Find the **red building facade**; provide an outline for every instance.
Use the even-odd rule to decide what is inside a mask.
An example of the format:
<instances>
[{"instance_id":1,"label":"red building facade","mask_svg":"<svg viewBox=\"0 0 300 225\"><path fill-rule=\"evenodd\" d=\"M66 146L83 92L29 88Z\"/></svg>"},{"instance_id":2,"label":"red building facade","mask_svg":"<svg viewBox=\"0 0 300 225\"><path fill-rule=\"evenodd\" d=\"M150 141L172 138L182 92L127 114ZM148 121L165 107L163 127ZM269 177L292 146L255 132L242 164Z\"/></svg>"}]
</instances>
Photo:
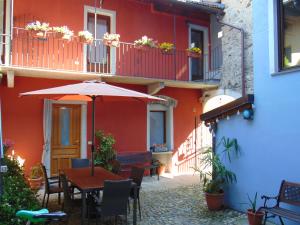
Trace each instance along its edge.
<instances>
[{"instance_id":1,"label":"red building facade","mask_svg":"<svg viewBox=\"0 0 300 225\"><path fill-rule=\"evenodd\" d=\"M112 134L116 140L115 147L118 153L156 150L169 150L165 152L154 153L167 163L170 170L174 172L187 172L194 162L197 148L201 148L200 140L197 147L193 143L200 138L199 120L194 121L202 112L201 98L203 91L216 88L219 80L215 58L216 47L212 40L211 17L223 11L216 5L208 5L184 3L175 1L142 1L124 0L102 1L74 0L70 1L46 0L39 2L32 0L7 0L3 6L4 16L0 67L3 75L0 87L0 95L2 106L3 139L13 139L15 153L25 159L26 169L39 162L43 161L51 173L55 173L57 169L69 164L69 159L73 157L89 157L90 124L91 106L85 102L60 102L52 100L47 103L41 98L19 98L20 93L33 90L52 87L94 79L100 79L105 82L135 90L167 98L166 104L146 104L136 101L97 102L96 121L96 128ZM47 22L51 27L66 26L75 33L71 41L58 39L51 30L43 38L35 38L32 33L24 28L32 21ZM163 54L159 48L150 48L146 50L137 49L132 42L146 35L159 43L166 42L174 44L175 48L170 54ZM102 37L105 32L120 34L120 46L116 48L103 45ZM88 45L80 43L76 33L83 30L88 30L94 35L94 41ZM192 45L201 49L202 53L200 58L188 58L186 50ZM45 104L51 104L52 127L45 128ZM51 146L48 152L44 153L45 137L45 129L51 129Z\"/></svg>"}]
</instances>

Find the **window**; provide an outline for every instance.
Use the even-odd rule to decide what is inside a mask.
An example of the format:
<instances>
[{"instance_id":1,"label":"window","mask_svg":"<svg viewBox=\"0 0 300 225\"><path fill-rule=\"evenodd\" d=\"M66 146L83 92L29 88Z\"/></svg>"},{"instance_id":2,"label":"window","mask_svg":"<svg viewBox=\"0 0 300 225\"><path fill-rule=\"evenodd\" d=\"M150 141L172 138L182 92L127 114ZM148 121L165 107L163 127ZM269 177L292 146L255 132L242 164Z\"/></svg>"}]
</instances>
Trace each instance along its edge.
<instances>
[{"instance_id":1,"label":"window","mask_svg":"<svg viewBox=\"0 0 300 225\"><path fill-rule=\"evenodd\" d=\"M87 24L87 28L90 33L92 33L96 40L95 41L92 45L88 45L88 51L87 60L88 68L86 69L90 70L100 72L96 70L102 67L101 66L108 64L109 58L109 47L103 45L103 43L98 39L102 39L103 35L107 32L110 33L110 17L101 15L100 14L96 14L96 18L94 13L88 13ZM95 21L95 17L96 19L96 24Z\"/></svg>"},{"instance_id":2,"label":"window","mask_svg":"<svg viewBox=\"0 0 300 225\"><path fill-rule=\"evenodd\" d=\"M299 39L300 35L300 0L278 0L278 28L279 33L278 37L279 43L279 69L282 70L298 67L300 67L300 43Z\"/></svg>"},{"instance_id":3,"label":"window","mask_svg":"<svg viewBox=\"0 0 300 225\"><path fill-rule=\"evenodd\" d=\"M204 66L203 57L199 57L201 58L191 58L191 78L193 81L196 80L203 80ZM191 46L200 48L203 52L204 42L204 32L200 30L192 29L191 30L191 38L190 43L191 41Z\"/></svg>"},{"instance_id":4,"label":"window","mask_svg":"<svg viewBox=\"0 0 300 225\"><path fill-rule=\"evenodd\" d=\"M151 147L157 145L162 145L166 144L166 112L164 111L150 111L150 145Z\"/></svg>"}]
</instances>

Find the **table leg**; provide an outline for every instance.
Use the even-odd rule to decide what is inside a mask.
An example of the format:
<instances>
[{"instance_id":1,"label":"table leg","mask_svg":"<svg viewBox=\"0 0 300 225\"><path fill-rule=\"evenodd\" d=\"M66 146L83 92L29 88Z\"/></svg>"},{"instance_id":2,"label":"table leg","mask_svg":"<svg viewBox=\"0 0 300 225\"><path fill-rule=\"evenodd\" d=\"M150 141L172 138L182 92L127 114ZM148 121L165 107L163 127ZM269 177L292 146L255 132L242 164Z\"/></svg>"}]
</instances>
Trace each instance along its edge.
<instances>
[{"instance_id":1,"label":"table leg","mask_svg":"<svg viewBox=\"0 0 300 225\"><path fill-rule=\"evenodd\" d=\"M137 223L137 186L135 186L134 189L134 195L133 210L133 225L136 225Z\"/></svg>"},{"instance_id":2,"label":"table leg","mask_svg":"<svg viewBox=\"0 0 300 225\"><path fill-rule=\"evenodd\" d=\"M85 221L86 211L86 193L83 189L81 193L82 197L81 195L82 201L81 216L81 225L84 225Z\"/></svg>"}]
</instances>

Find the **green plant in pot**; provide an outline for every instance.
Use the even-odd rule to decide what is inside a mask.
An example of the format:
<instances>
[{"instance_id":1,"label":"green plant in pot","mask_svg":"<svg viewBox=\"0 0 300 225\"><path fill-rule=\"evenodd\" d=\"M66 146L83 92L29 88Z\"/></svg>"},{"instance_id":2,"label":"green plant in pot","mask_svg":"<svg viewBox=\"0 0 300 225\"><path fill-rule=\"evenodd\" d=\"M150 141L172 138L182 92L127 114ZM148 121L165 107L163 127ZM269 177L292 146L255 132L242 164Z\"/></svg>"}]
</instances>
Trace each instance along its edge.
<instances>
[{"instance_id":1,"label":"green plant in pot","mask_svg":"<svg viewBox=\"0 0 300 225\"><path fill-rule=\"evenodd\" d=\"M36 165L36 166L31 167L30 172L28 179L28 183L29 183L31 189L33 190L37 190L41 187L43 180L43 176L42 171L40 165Z\"/></svg>"},{"instance_id":2,"label":"green plant in pot","mask_svg":"<svg viewBox=\"0 0 300 225\"><path fill-rule=\"evenodd\" d=\"M203 183L203 191L204 189L207 205L209 210L219 210L223 207L224 203L224 187L229 184L236 183L236 176L233 172L226 168L221 159L221 155L227 156L230 162L231 160L231 154L235 153L237 156L239 149L236 139L227 139L223 137L221 140L220 144L223 144L224 150L219 154L213 152L211 147L209 148L202 153L202 168L194 168L194 170L200 174L200 179Z\"/></svg>"},{"instance_id":3,"label":"green plant in pot","mask_svg":"<svg viewBox=\"0 0 300 225\"><path fill-rule=\"evenodd\" d=\"M257 192L256 192L254 197L252 200L249 195L247 195L248 199L249 210L248 208L247 213L247 214L249 225L261 225L263 220L264 214L263 212L257 211L257 206L256 208L257 202Z\"/></svg>"},{"instance_id":4,"label":"green plant in pot","mask_svg":"<svg viewBox=\"0 0 300 225\"><path fill-rule=\"evenodd\" d=\"M113 163L112 162L116 157L116 153L114 147L115 141L114 137L110 134L108 134L106 135L103 131L99 130L100 131L97 131L95 135L98 143L97 149L96 147L95 161L94 161L96 166L100 166L110 171L112 171L113 167Z\"/></svg>"}]
</instances>

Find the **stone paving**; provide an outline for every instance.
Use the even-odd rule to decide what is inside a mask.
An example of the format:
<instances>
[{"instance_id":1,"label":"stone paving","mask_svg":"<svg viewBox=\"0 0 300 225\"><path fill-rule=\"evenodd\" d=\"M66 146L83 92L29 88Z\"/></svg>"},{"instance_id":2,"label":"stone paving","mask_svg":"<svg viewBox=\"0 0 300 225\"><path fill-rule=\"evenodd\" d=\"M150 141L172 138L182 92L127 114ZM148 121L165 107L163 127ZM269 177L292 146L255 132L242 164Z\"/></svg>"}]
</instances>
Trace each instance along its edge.
<instances>
[{"instance_id":1,"label":"stone paving","mask_svg":"<svg viewBox=\"0 0 300 225\"><path fill-rule=\"evenodd\" d=\"M159 182L155 177L146 177L143 182L141 193L142 220L138 220L138 225L230 225L246 225L247 223L245 214L244 214L228 209L217 212L211 212L207 210L205 201L199 182L198 176L186 175L185 176L171 177L162 177ZM57 203L57 196L53 196L50 200L49 208L52 210L59 210L59 207ZM79 211L70 219L69 224L73 225L80 224L80 215ZM129 224L132 224L132 212L128 216ZM89 224L95 224L94 220Z\"/></svg>"}]
</instances>

